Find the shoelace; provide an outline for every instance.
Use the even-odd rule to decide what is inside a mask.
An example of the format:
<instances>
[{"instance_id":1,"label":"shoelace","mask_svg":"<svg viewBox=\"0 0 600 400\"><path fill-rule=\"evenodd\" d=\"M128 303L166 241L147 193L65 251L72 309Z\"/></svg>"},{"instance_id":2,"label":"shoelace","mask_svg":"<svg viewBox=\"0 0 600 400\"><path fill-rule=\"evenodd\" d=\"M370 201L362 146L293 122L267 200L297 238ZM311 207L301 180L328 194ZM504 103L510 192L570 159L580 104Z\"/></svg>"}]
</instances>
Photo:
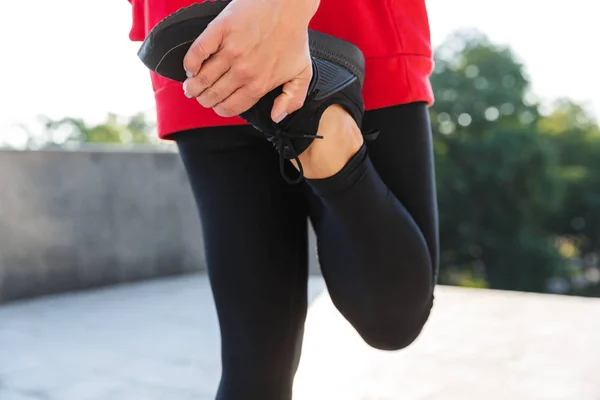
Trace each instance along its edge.
<instances>
[{"instance_id":1,"label":"shoelace","mask_svg":"<svg viewBox=\"0 0 600 400\"><path fill-rule=\"evenodd\" d=\"M324 136L308 134L298 134L287 132L278 127L274 133L267 138L275 147L279 154L279 160L280 172L285 181L289 184L296 184L300 182L304 179L304 172L302 164L296 151L292 143L292 139L323 139ZM295 179L290 178L285 171L285 158L283 155L284 149L287 144L293 155L293 160L297 163L299 171L299 177Z\"/></svg>"},{"instance_id":2,"label":"shoelace","mask_svg":"<svg viewBox=\"0 0 600 400\"><path fill-rule=\"evenodd\" d=\"M307 134L296 134L285 131L278 127L274 133L268 137L269 142L271 142L279 153L279 163L281 175L288 184L296 184L300 182L304 179L304 172L302 164L296 151L292 143L292 139L323 139L324 136ZM289 178L285 171L285 157L283 156L283 152L286 145L289 147L293 155L293 159L298 164L299 174L298 178L294 179ZM367 141L373 141L379 136L379 129L373 129L363 134L364 139Z\"/></svg>"}]
</instances>

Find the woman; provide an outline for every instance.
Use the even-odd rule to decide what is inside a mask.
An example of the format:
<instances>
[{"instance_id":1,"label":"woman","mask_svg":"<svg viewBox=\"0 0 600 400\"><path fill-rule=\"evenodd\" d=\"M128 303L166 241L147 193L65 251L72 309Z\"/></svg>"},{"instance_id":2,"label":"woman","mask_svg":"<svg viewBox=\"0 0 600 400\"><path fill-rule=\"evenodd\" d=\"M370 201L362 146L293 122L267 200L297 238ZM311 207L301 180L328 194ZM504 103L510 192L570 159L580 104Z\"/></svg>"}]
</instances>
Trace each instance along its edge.
<instances>
[{"instance_id":1,"label":"woman","mask_svg":"<svg viewBox=\"0 0 600 400\"><path fill-rule=\"evenodd\" d=\"M217 400L291 400L293 378L299 362L307 302L307 217L311 218L316 231L321 268L333 303L371 347L387 350L403 349L415 340L427 320L432 306L438 259L437 218L431 138L427 106L433 102L429 81L432 62L425 0L323 0L320 4L315 0L231 0L189 48L183 60L182 84L152 73L157 106L159 135L177 142L197 202L203 226L208 270L221 329L222 371ZM322 66L308 40L308 27L354 43L365 55L367 72L362 90L366 112L363 119L359 72L339 91L335 101L325 104L323 97L336 97L335 91L316 91L324 76L337 77L349 71L339 65ZM130 39L141 41L166 16L194 2L189 0L132 0L134 21ZM302 131L306 120L315 119L318 123L305 139L290 138L292 150L278 142L277 153L260 132L233 115L240 114L272 139L280 137L279 126ZM359 126L365 131L379 130L377 139L365 143ZM294 186L285 181L300 169L305 180ZM280 164L280 155L293 161Z\"/></svg>"}]
</instances>

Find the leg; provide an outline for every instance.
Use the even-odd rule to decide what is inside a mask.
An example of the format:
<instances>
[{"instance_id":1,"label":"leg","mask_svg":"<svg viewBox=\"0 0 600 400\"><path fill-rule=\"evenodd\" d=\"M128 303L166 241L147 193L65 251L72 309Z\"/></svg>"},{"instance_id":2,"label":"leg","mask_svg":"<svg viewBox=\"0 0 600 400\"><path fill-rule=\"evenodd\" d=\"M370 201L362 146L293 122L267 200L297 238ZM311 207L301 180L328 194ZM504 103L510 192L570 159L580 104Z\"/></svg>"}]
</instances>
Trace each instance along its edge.
<instances>
[{"instance_id":1,"label":"leg","mask_svg":"<svg viewBox=\"0 0 600 400\"><path fill-rule=\"evenodd\" d=\"M287 186L279 174L277 153L261 136L257 138L253 127L210 128L199 131L179 133L175 137L198 205L203 227L208 271L220 324L222 353L222 375L217 400L291 400L292 381L299 361L307 302L307 207L298 187Z\"/></svg>"},{"instance_id":2,"label":"leg","mask_svg":"<svg viewBox=\"0 0 600 400\"><path fill-rule=\"evenodd\" d=\"M365 147L361 147L360 133L355 125L340 129L340 119L349 118L342 110L323 115L319 131L326 139L312 144L314 155L309 151L301 158L310 187L316 195L311 201L313 219L317 234L321 264L332 299L342 314L346 317L369 344L380 349L399 349L407 346L417 337L428 317L432 303L438 255L437 230L437 215L430 126L427 107L419 103L367 112L363 125L367 129L374 127L380 128L379 138Z\"/></svg>"}]
</instances>

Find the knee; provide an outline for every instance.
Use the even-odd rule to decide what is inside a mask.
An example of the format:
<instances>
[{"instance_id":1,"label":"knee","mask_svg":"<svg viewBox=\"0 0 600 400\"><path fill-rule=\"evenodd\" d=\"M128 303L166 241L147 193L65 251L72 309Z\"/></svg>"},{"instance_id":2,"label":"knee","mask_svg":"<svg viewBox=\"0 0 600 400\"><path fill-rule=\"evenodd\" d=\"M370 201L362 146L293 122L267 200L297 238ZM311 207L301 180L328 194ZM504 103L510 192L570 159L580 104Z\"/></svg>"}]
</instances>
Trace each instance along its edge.
<instances>
[{"instance_id":1,"label":"knee","mask_svg":"<svg viewBox=\"0 0 600 400\"><path fill-rule=\"evenodd\" d=\"M380 316L376 318L371 318L363 324L357 323L353 324L358 333L368 345L376 349L390 351L400 350L407 347L415 341L422 331L429 317L431 307L428 307L419 312L401 312L392 316Z\"/></svg>"}]
</instances>

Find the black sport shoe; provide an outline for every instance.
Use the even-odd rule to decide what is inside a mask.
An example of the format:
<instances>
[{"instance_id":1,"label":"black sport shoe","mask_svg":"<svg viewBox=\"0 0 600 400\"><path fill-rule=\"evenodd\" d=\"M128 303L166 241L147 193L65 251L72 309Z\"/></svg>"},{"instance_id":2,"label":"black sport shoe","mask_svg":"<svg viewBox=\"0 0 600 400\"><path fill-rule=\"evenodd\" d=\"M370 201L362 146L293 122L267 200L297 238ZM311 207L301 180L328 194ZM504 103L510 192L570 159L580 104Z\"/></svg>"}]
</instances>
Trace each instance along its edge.
<instances>
[{"instance_id":1,"label":"black sport shoe","mask_svg":"<svg viewBox=\"0 0 600 400\"><path fill-rule=\"evenodd\" d=\"M364 111L361 91L364 79L364 58L362 53L357 47L346 41L318 32L309 30L309 44L313 65L313 75L305 102L301 109L291 114L278 124L273 121L270 116L274 100L282 91L282 87L277 88L267 94L254 106L240 116L262 132L280 153L280 169L285 180L290 183L300 182L303 178L303 169L298 157L316 139L319 122L324 111L333 104L341 105L354 119L360 128ZM227 6L228 0L196 4L180 10L164 19L151 31L139 50L138 55L145 65L154 72L167 78L182 82L187 78L183 66L183 59L192 43L215 17ZM297 179L291 180L284 172L284 159L295 159L301 172ZM368 140L377 137L377 131L364 136Z\"/></svg>"}]
</instances>

